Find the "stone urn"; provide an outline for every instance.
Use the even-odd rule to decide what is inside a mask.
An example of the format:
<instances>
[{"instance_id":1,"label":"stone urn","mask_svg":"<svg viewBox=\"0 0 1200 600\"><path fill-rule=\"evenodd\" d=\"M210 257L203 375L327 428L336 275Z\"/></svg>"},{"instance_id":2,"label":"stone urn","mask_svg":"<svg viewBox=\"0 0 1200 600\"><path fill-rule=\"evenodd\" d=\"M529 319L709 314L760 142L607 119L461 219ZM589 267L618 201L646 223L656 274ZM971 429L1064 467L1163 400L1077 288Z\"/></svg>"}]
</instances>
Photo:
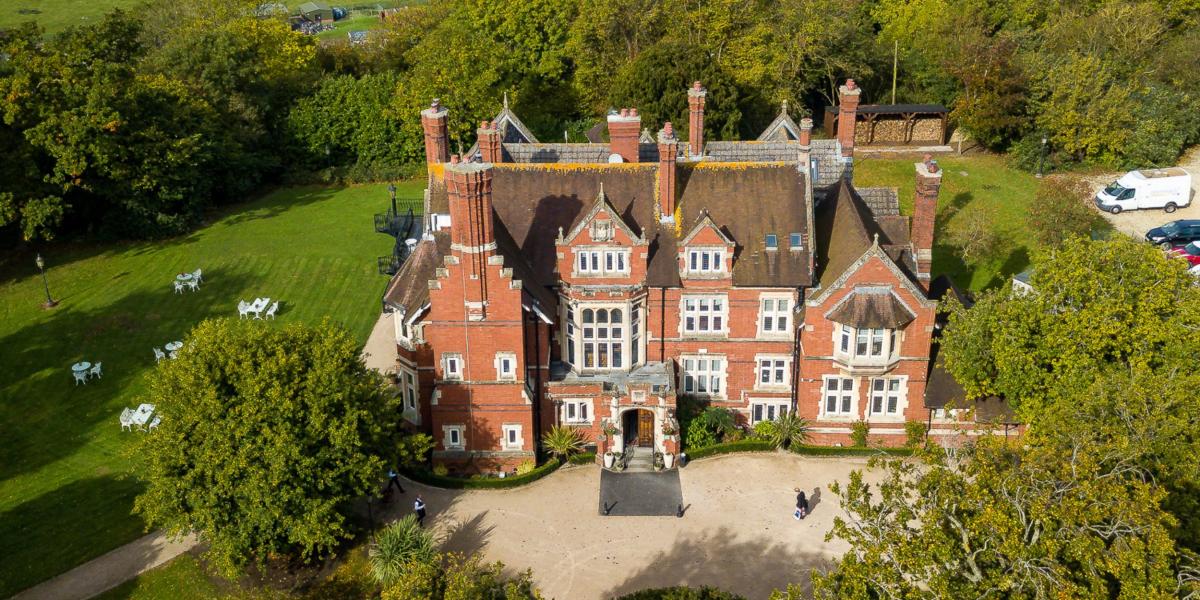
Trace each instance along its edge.
<instances>
[{"instance_id":1,"label":"stone urn","mask_svg":"<svg viewBox=\"0 0 1200 600\"><path fill-rule=\"evenodd\" d=\"M603 456L603 462L604 468L608 469L612 469L615 459L613 452L605 452Z\"/></svg>"},{"instance_id":2,"label":"stone urn","mask_svg":"<svg viewBox=\"0 0 1200 600\"><path fill-rule=\"evenodd\" d=\"M674 465L674 454L668 453L663 453L664 468L670 470Z\"/></svg>"}]
</instances>

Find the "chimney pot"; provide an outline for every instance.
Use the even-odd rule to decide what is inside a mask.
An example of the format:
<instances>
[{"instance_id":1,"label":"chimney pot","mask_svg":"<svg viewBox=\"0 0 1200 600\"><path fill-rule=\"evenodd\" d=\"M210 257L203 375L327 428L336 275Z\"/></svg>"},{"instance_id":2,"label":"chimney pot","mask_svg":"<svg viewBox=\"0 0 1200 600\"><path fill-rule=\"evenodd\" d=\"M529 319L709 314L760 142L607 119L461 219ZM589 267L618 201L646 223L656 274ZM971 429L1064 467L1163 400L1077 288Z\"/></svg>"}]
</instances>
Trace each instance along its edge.
<instances>
[{"instance_id":1,"label":"chimney pot","mask_svg":"<svg viewBox=\"0 0 1200 600\"><path fill-rule=\"evenodd\" d=\"M857 88L857 86L855 80L849 77L846 81L846 87L852 90Z\"/></svg>"},{"instance_id":2,"label":"chimney pot","mask_svg":"<svg viewBox=\"0 0 1200 600\"><path fill-rule=\"evenodd\" d=\"M704 89L703 88L701 82L698 80L693 82L693 89L698 90Z\"/></svg>"},{"instance_id":3,"label":"chimney pot","mask_svg":"<svg viewBox=\"0 0 1200 600\"><path fill-rule=\"evenodd\" d=\"M451 155L450 163L453 164L458 164L460 161L460 157L458 154L455 154Z\"/></svg>"},{"instance_id":4,"label":"chimney pot","mask_svg":"<svg viewBox=\"0 0 1200 600\"><path fill-rule=\"evenodd\" d=\"M664 131L669 135L673 135L673 127L672 123L668 121L669 122L665 122L664 127Z\"/></svg>"},{"instance_id":5,"label":"chimney pot","mask_svg":"<svg viewBox=\"0 0 1200 600\"><path fill-rule=\"evenodd\" d=\"M440 108L440 99L438 98L434 98L431 103L430 108L434 109L435 111Z\"/></svg>"},{"instance_id":6,"label":"chimney pot","mask_svg":"<svg viewBox=\"0 0 1200 600\"><path fill-rule=\"evenodd\" d=\"M622 108L620 111L620 116L625 117L629 116L629 110L626 108Z\"/></svg>"},{"instance_id":7,"label":"chimney pot","mask_svg":"<svg viewBox=\"0 0 1200 600\"><path fill-rule=\"evenodd\" d=\"M634 107L630 109L630 117L634 117L638 116L638 112L636 107Z\"/></svg>"}]
</instances>

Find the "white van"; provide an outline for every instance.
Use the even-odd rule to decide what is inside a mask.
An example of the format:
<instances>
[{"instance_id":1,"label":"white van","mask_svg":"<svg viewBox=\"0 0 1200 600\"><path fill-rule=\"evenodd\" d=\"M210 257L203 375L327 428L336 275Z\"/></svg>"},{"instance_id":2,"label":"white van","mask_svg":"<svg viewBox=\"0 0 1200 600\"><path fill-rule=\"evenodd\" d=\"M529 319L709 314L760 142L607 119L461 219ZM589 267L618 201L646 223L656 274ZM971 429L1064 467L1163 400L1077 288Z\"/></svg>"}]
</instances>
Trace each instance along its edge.
<instances>
[{"instance_id":1,"label":"white van","mask_svg":"<svg viewBox=\"0 0 1200 600\"><path fill-rule=\"evenodd\" d=\"M1191 197L1191 175L1180 167L1131 171L1098 193L1095 198L1096 205L1102 210L1115 214L1128 210L1151 208L1161 208L1168 213L1174 212L1177 208L1189 206Z\"/></svg>"}]
</instances>

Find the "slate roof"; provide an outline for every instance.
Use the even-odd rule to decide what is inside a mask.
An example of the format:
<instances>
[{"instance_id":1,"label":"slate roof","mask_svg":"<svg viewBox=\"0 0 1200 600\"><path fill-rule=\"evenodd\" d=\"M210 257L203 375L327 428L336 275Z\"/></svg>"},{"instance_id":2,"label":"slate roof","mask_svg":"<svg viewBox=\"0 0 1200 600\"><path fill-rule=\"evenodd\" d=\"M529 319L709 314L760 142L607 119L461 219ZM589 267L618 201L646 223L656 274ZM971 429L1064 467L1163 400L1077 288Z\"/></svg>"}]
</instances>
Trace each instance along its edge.
<instances>
[{"instance_id":1,"label":"slate roof","mask_svg":"<svg viewBox=\"0 0 1200 600\"><path fill-rule=\"evenodd\" d=\"M873 215L877 217L892 215L899 215L899 205L898 192L897 188L860 188L856 187L855 190Z\"/></svg>"},{"instance_id":2,"label":"slate roof","mask_svg":"<svg viewBox=\"0 0 1200 600\"><path fill-rule=\"evenodd\" d=\"M813 179L814 188L821 189L833 186L847 178L848 173L852 170L852 166L847 164L841 155L840 143L835 139L826 139L820 140L814 139L811 144L810 157L816 164L816 169Z\"/></svg>"},{"instance_id":3,"label":"slate roof","mask_svg":"<svg viewBox=\"0 0 1200 600\"><path fill-rule=\"evenodd\" d=\"M876 328L899 329L915 319L915 314L888 288L860 288L855 289L838 303L826 316L830 320L857 328Z\"/></svg>"},{"instance_id":4,"label":"slate roof","mask_svg":"<svg viewBox=\"0 0 1200 600\"><path fill-rule=\"evenodd\" d=\"M609 157L612 153L609 144L579 143L538 143L534 144L514 143L503 143L506 161L518 163L607 163Z\"/></svg>"},{"instance_id":5,"label":"slate roof","mask_svg":"<svg viewBox=\"0 0 1200 600\"><path fill-rule=\"evenodd\" d=\"M773 251L765 250L765 236L773 233L786 243L791 232L804 234L806 240L811 238L805 195L804 176L794 163L762 164L721 166L700 165L690 169L681 169L679 176L682 231L689 231L705 212L737 244L732 276L734 286L776 286L797 287L811 285L811 250L806 243L802 250L794 251L785 246Z\"/></svg>"},{"instance_id":6,"label":"slate roof","mask_svg":"<svg viewBox=\"0 0 1200 600\"><path fill-rule=\"evenodd\" d=\"M817 275L821 287L826 287L835 280L869 248L877 235L882 250L911 277L914 268L910 237L909 218L898 214L875 217L867 204L848 183L842 182L835 191L817 207L816 220L817 254L818 258Z\"/></svg>"},{"instance_id":7,"label":"slate roof","mask_svg":"<svg viewBox=\"0 0 1200 600\"><path fill-rule=\"evenodd\" d=\"M423 238L390 281L383 296L385 304L402 311L409 318L429 301L428 281L435 279L435 270L443 264L443 257L449 254L451 242L449 232L432 232L432 238Z\"/></svg>"},{"instance_id":8,"label":"slate roof","mask_svg":"<svg viewBox=\"0 0 1200 600\"><path fill-rule=\"evenodd\" d=\"M705 144L705 154L707 160L722 162L799 162L800 146L798 141L710 141Z\"/></svg>"},{"instance_id":9,"label":"slate roof","mask_svg":"<svg viewBox=\"0 0 1200 600\"><path fill-rule=\"evenodd\" d=\"M757 139L759 141L790 141L799 139L800 128L791 118L788 114L786 100L782 105L780 114L767 126Z\"/></svg>"}]
</instances>

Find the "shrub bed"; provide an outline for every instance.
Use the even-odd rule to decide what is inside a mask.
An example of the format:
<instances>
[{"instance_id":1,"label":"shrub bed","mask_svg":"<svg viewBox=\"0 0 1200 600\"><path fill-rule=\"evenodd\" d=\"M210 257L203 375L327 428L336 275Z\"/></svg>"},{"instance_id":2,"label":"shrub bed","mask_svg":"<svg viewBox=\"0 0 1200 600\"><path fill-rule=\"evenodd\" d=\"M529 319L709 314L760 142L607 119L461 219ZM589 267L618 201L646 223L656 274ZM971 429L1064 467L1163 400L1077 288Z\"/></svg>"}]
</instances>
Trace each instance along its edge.
<instances>
[{"instance_id":1,"label":"shrub bed","mask_svg":"<svg viewBox=\"0 0 1200 600\"><path fill-rule=\"evenodd\" d=\"M886 454L894 456L912 456L912 448L883 448L861 447L836 447L801 445L792 445L789 450L794 453L802 455L827 456L870 456L880 454Z\"/></svg>"},{"instance_id":2,"label":"shrub bed","mask_svg":"<svg viewBox=\"0 0 1200 600\"><path fill-rule=\"evenodd\" d=\"M577 454L572 456L567 460L571 464L579 465L592 464L595 462L596 456L596 452L584 452L586 453Z\"/></svg>"},{"instance_id":3,"label":"shrub bed","mask_svg":"<svg viewBox=\"0 0 1200 600\"><path fill-rule=\"evenodd\" d=\"M767 441L761 440L746 439L732 442L725 442L697 449L684 451L689 460L693 460L710 456L736 452L758 452L771 451L775 449L774 445Z\"/></svg>"},{"instance_id":4,"label":"shrub bed","mask_svg":"<svg viewBox=\"0 0 1200 600\"><path fill-rule=\"evenodd\" d=\"M635 592L622 596L616 600L745 600L741 596L710 587L691 588L684 586L648 589Z\"/></svg>"},{"instance_id":5,"label":"shrub bed","mask_svg":"<svg viewBox=\"0 0 1200 600\"><path fill-rule=\"evenodd\" d=\"M491 477L483 478L463 478L437 475L426 469L412 470L405 473L409 478L423 484L446 489L500 489L518 487L535 481L547 475L560 467L562 463L557 458L553 458L544 464L523 475L500 478Z\"/></svg>"}]
</instances>

